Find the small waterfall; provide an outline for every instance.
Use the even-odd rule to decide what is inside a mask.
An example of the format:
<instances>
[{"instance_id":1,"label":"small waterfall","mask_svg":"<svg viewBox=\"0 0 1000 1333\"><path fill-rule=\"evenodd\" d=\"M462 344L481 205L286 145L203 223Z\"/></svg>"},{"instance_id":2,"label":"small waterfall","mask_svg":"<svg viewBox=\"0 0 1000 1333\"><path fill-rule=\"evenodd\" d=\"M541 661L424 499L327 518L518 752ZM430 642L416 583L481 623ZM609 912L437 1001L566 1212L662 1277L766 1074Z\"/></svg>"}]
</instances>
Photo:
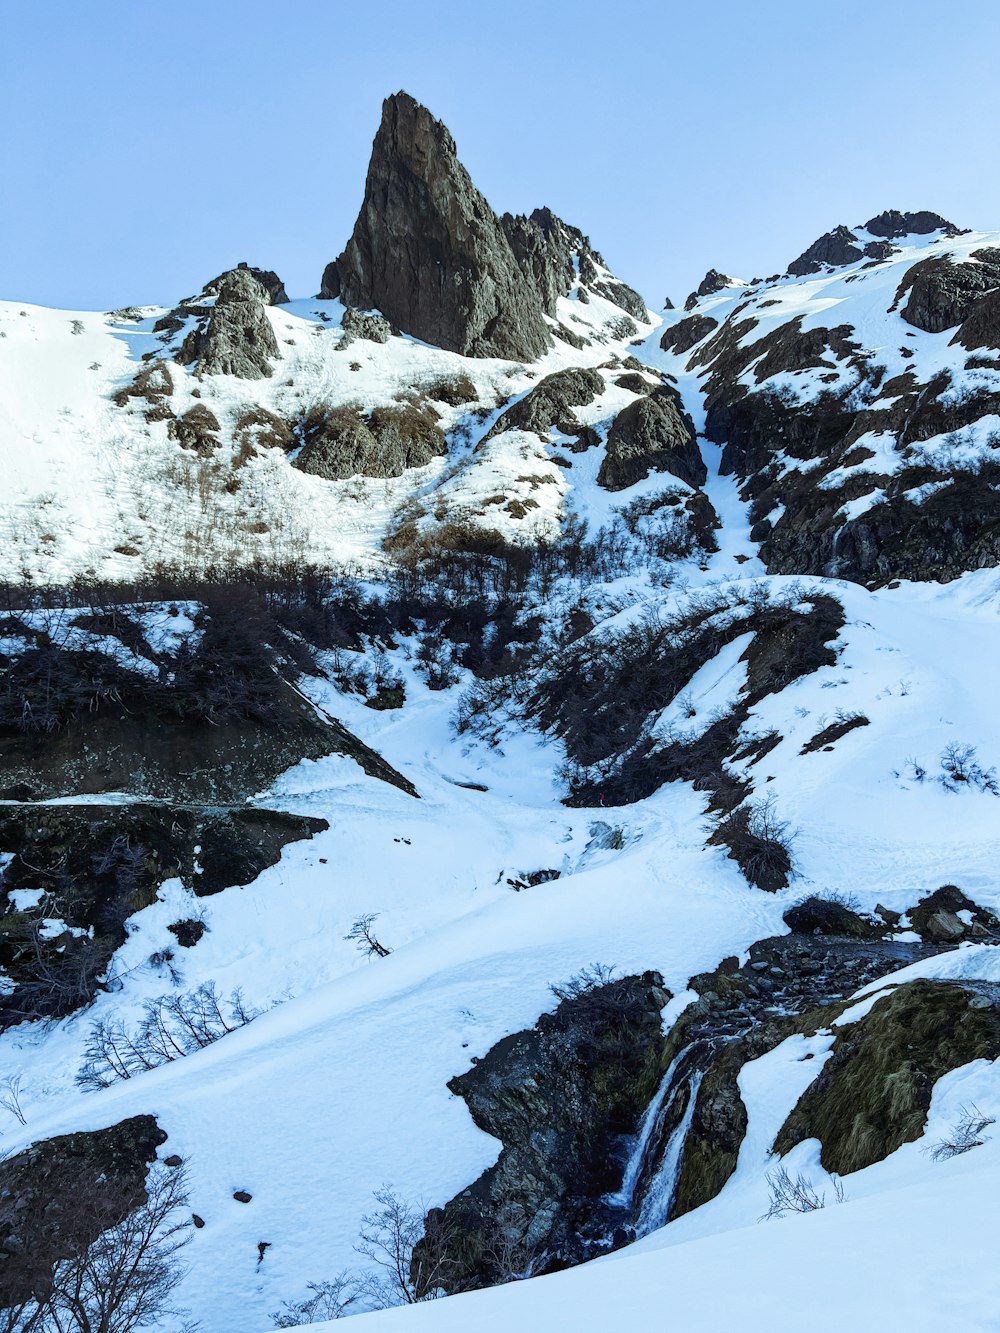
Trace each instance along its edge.
<instances>
[{"instance_id":1,"label":"small waterfall","mask_svg":"<svg viewBox=\"0 0 1000 1333\"><path fill-rule=\"evenodd\" d=\"M688 1045L673 1060L665 1073L653 1098L643 1115L626 1165L621 1188L617 1193L607 1196L606 1202L611 1206L632 1212L636 1190L646 1165L651 1141L658 1137L657 1132L661 1122L664 1103L672 1087L675 1072L690 1050Z\"/></svg>"},{"instance_id":2,"label":"small waterfall","mask_svg":"<svg viewBox=\"0 0 1000 1333\"><path fill-rule=\"evenodd\" d=\"M686 1136L691 1124L704 1068L712 1049L709 1043L696 1041L683 1048L671 1063L640 1122L625 1169L621 1189L604 1200L610 1207L622 1210L639 1236L666 1224L676 1189Z\"/></svg>"},{"instance_id":3,"label":"small waterfall","mask_svg":"<svg viewBox=\"0 0 1000 1333\"><path fill-rule=\"evenodd\" d=\"M692 1121L698 1092L703 1074L702 1070L696 1069L691 1075L688 1085L688 1097L683 1116L671 1133L664 1148L657 1168L645 1192L635 1224L637 1235L641 1237L666 1224L668 1220L676 1189L686 1137Z\"/></svg>"}]
</instances>

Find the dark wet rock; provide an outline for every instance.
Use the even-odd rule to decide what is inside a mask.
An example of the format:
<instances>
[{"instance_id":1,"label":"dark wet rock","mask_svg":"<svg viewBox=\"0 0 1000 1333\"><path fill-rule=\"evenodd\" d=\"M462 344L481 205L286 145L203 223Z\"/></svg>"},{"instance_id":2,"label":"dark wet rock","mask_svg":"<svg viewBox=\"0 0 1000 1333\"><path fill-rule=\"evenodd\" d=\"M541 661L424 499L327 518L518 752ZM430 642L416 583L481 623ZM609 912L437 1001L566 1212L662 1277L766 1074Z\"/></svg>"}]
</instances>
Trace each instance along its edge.
<instances>
[{"instance_id":1,"label":"dark wet rock","mask_svg":"<svg viewBox=\"0 0 1000 1333\"><path fill-rule=\"evenodd\" d=\"M138 1115L105 1129L66 1135L42 1141L0 1162L0 1306L6 1310L43 1289L57 1260L90 1244L145 1201L146 1170L166 1136L151 1115Z\"/></svg>"},{"instance_id":2,"label":"dark wet rock","mask_svg":"<svg viewBox=\"0 0 1000 1333\"><path fill-rule=\"evenodd\" d=\"M947 943L966 937L1000 943L1000 920L990 911L981 907L954 885L946 885L920 900L918 904L909 910L908 917L911 928L928 941ZM971 924L967 924L957 915L961 912L971 917Z\"/></svg>"},{"instance_id":3,"label":"dark wet rock","mask_svg":"<svg viewBox=\"0 0 1000 1333\"><path fill-rule=\"evenodd\" d=\"M881 241L877 242L870 242L865 245L863 253L866 258L876 261L881 261L889 258L897 250L887 241Z\"/></svg>"},{"instance_id":4,"label":"dark wet rock","mask_svg":"<svg viewBox=\"0 0 1000 1333\"><path fill-rule=\"evenodd\" d=\"M207 457L219 447L218 433L221 427L217 417L203 404L197 404L181 416L168 420L168 435L177 441L181 447L196 453L200 457Z\"/></svg>"},{"instance_id":5,"label":"dark wet rock","mask_svg":"<svg viewBox=\"0 0 1000 1333\"><path fill-rule=\"evenodd\" d=\"M622 1165L613 1149L620 1136L633 1133L640 1113L655 1091L664 1043L659 1014L670 997L659 973L650 972L591 987L562 1000L555 1012L542 1015L535 1028L505 1037L467 1072L451 1080L449 1089L464 1098L476 1124L503 1144L499 1160L474 1183L426 1219L429 1235L445 1220L451 1232L448 1290L486 1286L509 1274L498 1273L498 1237L505 1237L507 1251L537 1262L537 1271L551 1271L610 1247L588 1248L586 1233L598 1238L590 1222L603 1194L621 1185Z\"/></svg>"},{"instance_id":6,"label":"dark wet rock","mask_svg":"<svg viewBox=\"0 0 1000 1333\"><path fill-rule=\"evenodd\" d=\"M268 292L247 267L228 271L218 281L218 293L207 319L187 335L176 358L182 364L194 364L197 374L227 374L246 379L260 379L273 375L271 360L280 357L277 340L266 313L270 301Z\"/></svg>"},{"instance_id":7,"label":"dark wet rock","mask_svg":"<svg viewBox=\"0 0 1000 1333\"><path fill-rule=\"evenodd\" d=\"M381 344L387 343L392 333L392 328L388 320L376 313L364 313L349 307L345 310L342 322L342 335L338 348L343 350L359 339Z\"/></svg>"},{"instance_id":8,"label":"dark wet rock","mask_svg":"<svg viewBox=\"0 0 1000 1333\"><path fill-rule=\"evenodd\" d=\"M821 1140L820 1161L826 1170L843 1176L882 1160L904 1143L917 1139L923 1131L935 1082L945 1074L976 1061L1000 1058L1000 988L994 983L917 980L894 988L861 1019L838 1029L831 1056L779 1131L773 1150L783 1154L807 1138ZM985 996L987 1005L969 1002Z\"/></svg>"},{"instance_id":9,"label":"dark wet rock","mask_svg":"<svg viewBox=\"0 0 1000 1333\"><path fill-rule=\"evenodd\" d=\"M661 338L660 345L662 350L679 354L684 354L705 338L718 327L718 320L706 315L692 315L667 328Z\"/></svg>"},{"instance_id":10,"label":"dark wet rock","mask_svg":"<svg viewBox=\"0 0 1000 1333\"><path fill-rule=\"evenodd\" d=\"M302 425L300 434L305 444L293 464L298 470L330 480L342 480L353 476L394 477L411 468L424 466L446 452L446 439L437 422L437 414L431 409L408 404L376 408L367 414L348 406L314 410Z\"/></svg>"},{"instance_id":11,"label":"dark wet rock","mask_svg":"<svg viewBox=\"0 0 1000 1333\"><path fill-rule=\"evenodd\" d=\"M891 240L911 234L926 235L938 230L943 230L947 236L960 235L958 227L931 211L902 212L894 210L887 210L866 222L864 227L870 234Z\"/></svg>"},{"instance_id":12,"label":"dark wet rock","mask_svg":"<svg viewBox=\"0 0 1000 1333\"><path fill-rule=\"evenodd\" d=\"M579 437L584 429L575 414L573 408L588 405L605 390L605 380L598 371L590 369L570 369L556 372L544 378L503 412L485 438L487 440L507 430L516 429L531 431L545 437L553 428L564 435Z\"/></svg>"},{"instance_id":13,"label":"dark wet rock","mask_svg":"<svg viewBox=\"0 0 1000 1333\"><path fill-rule=\"evenodd\" d=\"M615 419L608 434L606 454L598 475L598 483L606 489L616 491L624 489L645 478L652 472L666 472L694 487L703 486L707 477L707 470L698 447L692 422L683 410L678 395L666 386L653 394L635 401L622 410Z\"/></svg>"},{"instance_id":14,"label":"dark wet rock","mask_svg":"<svg viewBox=\"0 0 1000 1333\"><path fill-rule=\"evenodd\" d=\"M900 312L903 319L915 327L927 332L938 333L960 324L968 317L985 294L1000 287L1000 249L988 247L972 253L969 263L955 263L947 257L932 257L921 261L907 271L896 293L896 306L908 292L908 300Z\"/></svg>"},{"instance_id":15,"label":"dark wet rock","mask_svg":"<svg viewBox=\"0 0 1000 1333\"><path fill-rule=\"evenodd\" d=\"M101 978L114 951L125 942L127 918L155 901L157 890L166 880L177 878L201 897L252 882L278 859L289 842L313 837L327 827L324 820L250 807L211 810L182 806L137 803L129 805L0 806L0 852L9 856L0 887L0 961L14 988L0 999L0 1028L35 1018L65 1016L91 1001L102 985ZM17 890L37 888L41 876L47 895L36 908L14 910L12 896ZM171 926L180 944L194 944L205 929L202 922L190 921ZM54 918L64 921L67 930L57 936L41 932L42 921Z\"/></svg>"},{"instance_id":16,"label":"dark wet rock","mask_svg":"<svg viewBox=\"0 0 1000 1333\"><path fill-rule=\"evenodd\" d=\"M798 258L788 265L788 274L801 276L821 271L824 266L839 267L856 263L864 257L856 235L845 226L841 225L822 236L806 249Z\"/></svg>"},{"instance_id":17,"label":"dark wet rock","mask_svg":"<svg viewBox=\"0 0 1000 1333\"><path fill-rule=\"evenodd\" d=\"M534 360L551 344L536 289L526 283L503 227L458 160L455 144L448 130L414 99L402 92L387 99L373 147L362 207L346 249L324 274L321 297L336 297L362 310L378 310L401 330L435 345L467 355Z\"/></svg>"}]
</instances>

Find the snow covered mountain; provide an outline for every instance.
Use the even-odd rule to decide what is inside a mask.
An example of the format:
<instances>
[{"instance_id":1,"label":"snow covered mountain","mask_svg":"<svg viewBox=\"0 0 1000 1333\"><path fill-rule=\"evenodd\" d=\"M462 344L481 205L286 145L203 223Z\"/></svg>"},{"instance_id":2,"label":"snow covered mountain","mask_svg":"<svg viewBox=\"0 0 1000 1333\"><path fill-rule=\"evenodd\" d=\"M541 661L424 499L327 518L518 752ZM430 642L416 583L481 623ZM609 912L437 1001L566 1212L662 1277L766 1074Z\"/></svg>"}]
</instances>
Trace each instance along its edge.
<instances>
[{"instance_id":1,"label":"snow covered mountain","mask_svg":"<svg viewBox=\"0 0 1000 1333\"><path fill-rule=\"evenodd\" d=\"M386 100L357 225L312 298L289 300L276 273L240 264L172 308L100 314L0 305L0 575L0 1032L0 1292L11 1332L46 1328L81 1262L113 1287L95 1247L164 1198L189 1243L162 1258L160 1298L117 1326L241 1333L360 1315L377 1329L711 1327L728 1314L752 1328L989 1329L1000 1297L988 1248L1000 1115L1000 724L991 703L1000 628L1000 234L961 232L936 214L891 212L820 238L781 275L745 283L712 269L682 309L653 314L576 229L546 210L499 218L473 184L445 127L403 93Z\"/></svg>"}]
</instances>

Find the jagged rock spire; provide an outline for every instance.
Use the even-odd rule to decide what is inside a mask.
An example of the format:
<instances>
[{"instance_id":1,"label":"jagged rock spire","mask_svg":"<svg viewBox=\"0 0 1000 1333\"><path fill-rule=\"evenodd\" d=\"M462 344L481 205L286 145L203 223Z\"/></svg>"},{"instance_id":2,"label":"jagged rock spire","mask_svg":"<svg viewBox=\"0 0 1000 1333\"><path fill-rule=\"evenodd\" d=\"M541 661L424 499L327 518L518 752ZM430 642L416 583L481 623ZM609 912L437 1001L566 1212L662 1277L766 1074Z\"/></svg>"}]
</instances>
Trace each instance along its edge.
<instances>
[{"instance_id":1,"label":"jagged rock spire","mask_svg":"<svg viewBox=\"0 0 1000 1333\"><path fill-rule=\"evenodd\" d=\"M324 273L321 297L340 296L346 305L379 310L400 329L443 348L474 356L498 356L533 361L551 344L538 295L525 281L502 225L457 158L455 142L446 127L404 91L386 99L369 166L363 203L352 235L343 253Z\"/></svg>"}]
</instances>

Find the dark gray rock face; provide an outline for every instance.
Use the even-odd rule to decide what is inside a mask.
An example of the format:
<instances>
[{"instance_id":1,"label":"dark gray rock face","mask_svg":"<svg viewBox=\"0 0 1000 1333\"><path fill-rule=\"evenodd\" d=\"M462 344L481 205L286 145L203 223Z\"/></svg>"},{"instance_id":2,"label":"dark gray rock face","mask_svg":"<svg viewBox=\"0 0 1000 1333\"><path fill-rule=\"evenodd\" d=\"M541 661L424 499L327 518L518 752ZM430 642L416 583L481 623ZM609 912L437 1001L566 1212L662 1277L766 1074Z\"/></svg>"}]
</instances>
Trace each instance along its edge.
<instances>
[{"instance_id":1,"label":"dark gray rock face","mask_svg":"<svg viewBox=\"0 0 1000 1333\"><path fill-rule=\"evenodd\" d=\"M638 399L617 415L608 436L606 454L598 475L598 484L608 490L619 491L648 476L651 471L666 472L695 487L703 485L707 478L707 470L697 445L693 424L683 411L677 395L665 387L646 397Z\"/></svg>"},{"instance_id":2,"label":"dark gray rock face","mask_svg":"<svg viewBox=\"0 0 1000 1333\"><path fill-rule=\"evenodd\" d=\"M969 350L975 350L985 348L1000 349L1000 288L996 288L978 300L951 340Z\"/></svg>"},{"instance_id":3,"label":"dark gray rock face","mask_svg":"<svg viewBox=\"0 0 1000 1333\"><path fill-rule=\"evenodd\" d=\"M959 228L936 213L924 210L913 212L902 212L893 209L884 211L864 224L864 229L873 235L890 240L910 234L925 235L940 229L950 236L959 235Z\"/></svg>"},{"instance_id":4,"label":"dark gray rock face","mask_svg":"<svg viewBox=\"0 0 1000 1333\"><path fill-rule=\"evenodd\" d=\"M268 291L247 267L229 271L219 279L216 301L205 325L192 331L185 339L176 359L182 364L194 364L198 374L228 374L247 379L268 378L274 373L270 361L279 357L278 344L266 313L270 301Z\"/></svg>"},{"instance_id":5,"label":"dark gray rock face","mask_svg":"<svg viewBox=\"0 0 1000 1333\"><path fill-rule=\"evenodd\" d=\"M695 306L699 297L714 294L733 284L732 278L713 268L708 271L696 290L689 295L685 302L685 310L691 310Z\"/></svg>"},{"instance_id":6,"label":"dark gray rock face","mask_svg":"<svg viewBox=\"0 0 1000 1333\"><path fill-rule=\"evenodd\" d=\"M822 267L827 265L837 267L855 263L864 257L864 252L858 244L858 237L847 228L841 225L822 236L788 266L787 272L792 275L801 276L820 271Z\"/></svg>"},{"instance_id":7,"label":"dark gray rock face","mask_svg":"<svg viewBox=\"0 0 1000 1333\"><path fill-rule=\"evenodd\" d=\"M974 252L971 258L978 262L957 264L944 257L931 258L921 261L908 270L897 292L897 304L908 290L910 296L900 314L904 320L923 331L937 333L960 324L971 312L978 300L988 292L1000 286L1000 250L990 247Z\"/></svg>"},{"instance_id":8,"label":"dark gray rock face","mask_svg":"<svg viewBox=\"0 0 1000 1333\"><path fill-rule=\"evenodd\" d=\"M384 101L381 125L375 138L362 207L346 249L325 272L320 297L336 297L362 310L377 309L402 330L435 345L467 355L535 360L551 343L535 288L526 284L503 227L458 160L455 143L447 129L409 95L401 92Z\"/></svg>"},{"instance_id":9,"label":"dark gray rock face","mask_svg":"<svg viewBox=\"0 0 1000 1333\"><path fill-rule=\"evenodd\" d=\"M329 480L342 480L358 475L382 478L400 476L406 469L423 466L446 452L446 441L431 410L407 405L377 408L367 415L349 406L316 411L303 424L301 433L306 443L292 465L302 471Z\"/></svg>"},{"instance_id":10,"label":"dark gray rock face","mask_svg":"<svg viewBox=\"0 0 1000 1333\"><path fill-rule=\"evenodd\" d=\"M546 377L504 411L485 438L489 439L507 430L519 429L545 435L554 427L563 434L580 438L585 431L572 408L587 405L606 389L604 379L597 371L589 369L570 369L557 372ZM595 442L588 438L595 433L590 430L585 444Z\"/></svg>"},{"instance_id":11,"label":"dark gray rock face","mask_svg":"<svg viewBox=\"0 0 1000 1333\"><path fill-rule=\"evenodd\" d=\"M683 354L690 350L718 327L718 321L711 316L703 315L691 315L666 330L660 340L661 350Z\"/></svg>"},{"instance_id":12,"label":"dark gray rock face","mask_svg":"<svg viewBox=\"0 0 1000 1333\"><path fill-rule=\"evenodd\" d=\"M621 1185L622 1166L614 1151L618 1137L633 1132L640 1111L656 1089L664 1040L659 1016L669 997L659 973L649 972L583 990L563 1000L554 1013L542 1015L536 1027L504 1038L467 1072L451 1080L448 1088L464 1098L475 1123L504 1143L498 1163L444 1207L428 1215L426 1233L429 1237L445 1221L450 1239L445 1271L450 1291L484 1286L511 1276L502 1270L501 1247L509 1259L539 1264L535 1271L551 1271L608 1249L599 1220L602 1194ZM598 1250L588 1250L587 1240L598 1243Z\"/></svg>"}]
</instances>

